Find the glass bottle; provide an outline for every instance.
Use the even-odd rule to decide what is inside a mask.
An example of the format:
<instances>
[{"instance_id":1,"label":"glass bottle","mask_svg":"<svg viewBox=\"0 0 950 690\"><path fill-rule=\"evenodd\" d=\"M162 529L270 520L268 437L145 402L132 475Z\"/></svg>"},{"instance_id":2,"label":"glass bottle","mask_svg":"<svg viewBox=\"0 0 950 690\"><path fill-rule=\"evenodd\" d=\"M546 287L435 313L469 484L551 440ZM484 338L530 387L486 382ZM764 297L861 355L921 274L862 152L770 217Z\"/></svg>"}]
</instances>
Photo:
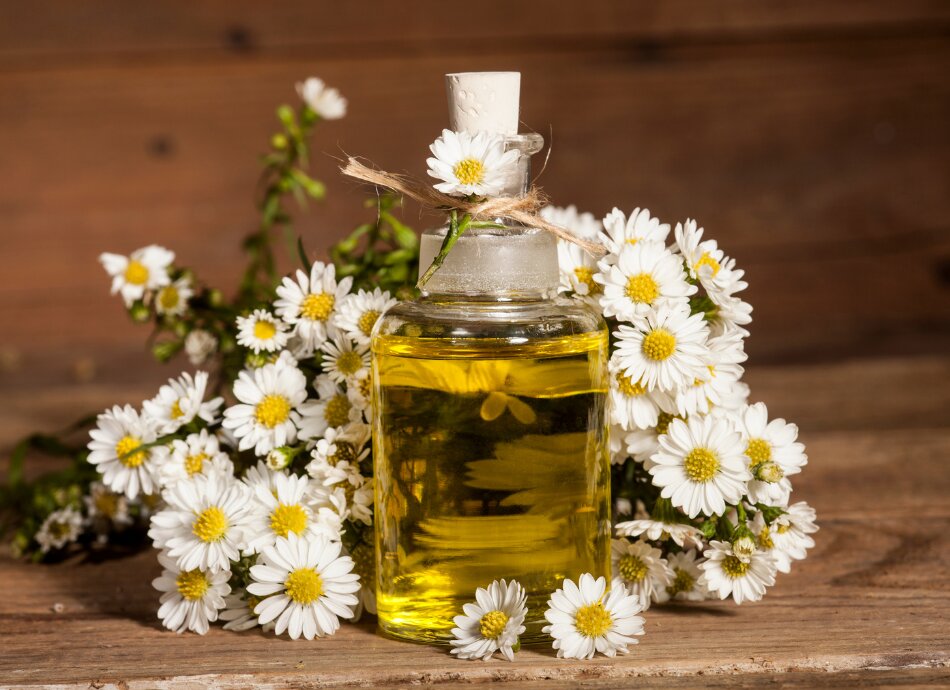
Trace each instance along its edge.
<instances>
[{"instance_id":1,"label":"glass bottle","mask_svg":"<svg viewBox=\"0 0 950 690\"><path fill-rule=\"evenodd\" d=\"M446 643L464 604L474 600L475 590L501 578L520 581L529 595L524 643L541 640L547 598L564 580L588 572L609 577L610 528L609 511L610 478L606 412L608 332L601 316L579 301L556 297L559 283L556 241L548 232L507 223L504 229L472 230L463 235L417 300L398 304L380 318L373 335L375 506L378 626L384 635L417 642ZM528 187L529 157L543 146L540 135L509 135L506 146L522 151L520 167L505 194L523 194ZM447 229L423 233L420 267L424 270L438 251Z\"/></svg>"}]
</instances>

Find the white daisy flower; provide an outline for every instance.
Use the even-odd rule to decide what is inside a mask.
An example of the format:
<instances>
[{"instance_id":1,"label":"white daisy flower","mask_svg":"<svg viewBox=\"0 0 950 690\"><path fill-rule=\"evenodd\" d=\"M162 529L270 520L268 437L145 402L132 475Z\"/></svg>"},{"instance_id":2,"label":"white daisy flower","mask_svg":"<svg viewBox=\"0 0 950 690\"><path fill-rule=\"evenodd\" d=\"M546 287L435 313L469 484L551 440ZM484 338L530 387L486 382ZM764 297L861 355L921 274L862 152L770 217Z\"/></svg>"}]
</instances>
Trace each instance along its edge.
<instances>
[{"instance_id":1,"label":"white daisy flower","mask_svg":"<svg viewBox=\"0 0 950 690\"><path fill-rule=\"evenodd\" d=\"M659 219L651 216L649 210L637 208L632 211L628 218L620 209L614 208L603 220L603 231L600 238L607 248L609 255L617 255L624 246L637 244L644 241L661 243L665 245L670 229L670 225L659 221Z\"/></svg>"},{"instance_id":2,"label":"white daisy flower","mask_svg":"<svg viewBox=\"0 0 950 690\"><path fill-rule=\"evenodd\" d=\"M245 532L249 515L249 496L246 486L229 476L213 473L207 476L195 475L191 481L181 481L161 492L168 507L152 516L148 534L157 548L167 549L168 555L176 559L179 568L183 570L201 569L211 571L229 570L230 561L240 560L240 551L245 545Z\"/></svg>"},{"instance_id":3,"label":"white daisy flower","mask_svg":"<svg viewBox=\"0 0 950 690\"><path fill-rule=\"evenodd\" d=\"M206 476L213 472L233 476L234 466L228 454L221 450L218 438L203 428L199 433L190 434L184 439L174 439L170 445L162 449L161 475L164 485L169 486L179 481L192 479L196 476Z\"/></svg>"},{"instance_id":4,"label":"white daisy flower","mask_svg":"<svg viewBox=\"0 0 950 690\"><path fill-rule=\"evenodd\" d=\"M593 277L597 270L597 263L596 259L574 243L559 239L557 244L560 276L559 292L572 292L579 296L594 297L602 293L603 287L594 281ZM568 230L579 237L590 240L595 240L602 229L601 223L590 213L579 213L575 205L564 208L545 206L539 213L545 220Z\"/></svg>"},{"instance_id":5,"label":"white daisy flower","mask_svg":"<svg viewBox=\"0 0 950 690\"><path fill-rule=\"evenodd\" d=\"M347 382L346 393L353 407L361 414L363 419L368 422L372 420L372 377L371 368L359 371ZM356 418L360 418L359 414Z\"/></svg>"},{"instance_id":6,"label":"white daisy flower","mask_svg":"<svg viewBox=\"0 0 950 690\"><path fill-rule=\"evenodd\" d=\"M185 371L176 379L169 379L166 385L161 386L156 397L143 403L143 412L153 420L160 434L169 434L188 424L197 417L212 425L217 419L218 410L223 403L223 398L218 397L206 402L204 400L209 376L207 372L199 371L193 377Z\"/></svg>"},{"instance_id":7,"label":"white daisy flower","mask_svg":"<svg viewBox=\"0 0 950 690\"><path fill-rule=\"evenodd\" d=\"M523 624L527 611L527 596L523 587L516 581L507 582L503 579L494 581L488 588L478 588L475 593L476 603L466 603L463 607L464 615L457 616L453 619L456 626L452 631L453 636L451 653L462 659L474 659L489 660L497 650L509 661L514 661L514 647L519 641L519 636L526 630Z\"/></svg>"},{"instance_id":8,"label":"white daisy flower","mask_svg":"<svg viewBox=\"0 0 950 690\"><path fill-rule=\"evenodd\" d=\"M309 275L298 269L294 278L286 276L276 290L279 299L274 304L276 312L284 321L294 327L293 333L299 339L301 356L311 354L328 338L328 326L331 326L334 311L350 291L353 279L348 276L337 282L334 265L314 262Z\"/></svg>"},{"instance_id":9,"label":"white daisy flower","mask_svg":"<svg viewBox=\"0 0 950 690\"><path fill-rule=\"evenodd\" d=\"M112 528L122 528L132 523L132 519L129 513L129 501L124 495L113 492L104 484L97 481L90 485L89 494L83 497L87 515L94 525L102 528L102 532Z\"/></svg>"},{"instance_id":10,"label":"white daisy flower","mask_svg":"<svg viewBox=\"0 0 950 690\"><path fill-rule=\"evenodd\" d=\"M256 309L247 317L238 316L236 322L238 331L237 336L237 343L250 349L255 353L280 351L287 345L288 337L286 324L279 320L267 310L261 309Z\"/></svg>"},{"instance_id":11,"label":"white daisy flower","mask_svg":"<svg viewBox=\"0 0 950 690\"><path fill-rule=\"evenodd\" d=\"M102 475L102 482L117 493L123 493L132 500L141 492L147 494L156 493L159 487L158 474L159 470L155 450L146 446L156 440L157 434L153 420L127 405L123 407L116 406L97 416L97 428L90 432L91 440L87 446L90 452L87 459Z\"/></svg>"},{"instance_id":12,"label":"white daisy flower","mask_svg":"<svg viewBox=\"0 0 950 690\"><path fill-rule=\"evenodd\" d=\"M313 491L313 503L317 506L340 503L341 495L345 499L346 515L351 521L372 525L373 505L373 477L364 477L359 471L358 467L353 466L346 462L341 462L326 470L326 476L322 486L316 486ZM334 494L333 499L327 494Z\"/></svg>"},{"instance_id":13,"label":"white daisy flower","mask_svg":"<svg viewBox=\"0 0 950 690\"><path fill-rule=\"evenodd\" d=\"M188 630L204 635L209 631L209 623L217 620L221 609L225 607L225 596L231 592L228 582L231 574L227 569L214 572L197 569L183 570L178 567L175 559L162 551L157 557L163 568L162 574L151 582L153 587L162 593L158 615L165 627L178 633Z\"/></svg>"},{"instance_id":14,"label":"white daisy flower","mask_svg":"<svg viewBox=\"0 0 950 690\"><path fill-rule=\"evenodd\" d=\"M585 573L580 576L578 585L568 578L564 580L562 586L551 595L545 615L549 624L542 629L554 638L553 646L559 658L591 659L597 651L611 658L618 653L625 654L629 652L628 646L639 642L633 637L643 634L644 619L637 615L641 610L637 597L628 594L622 583L616 582L608 594L604 576L596 579L589 573Z\"/></svg>"},{"instance_id":15,"label":"white daisy flower","mask_svg":"<svg viewBox=\"0 0 950 690\"><path fill-rule=\"evenodd\" d=\"M70 506L54 511L48 515L34 536L35 541L39 544L41 552L45 554L52 550L60 549L77 540L82 531L83 520L81 514L74 508Z\"/></svg>"},{"instance_id":16,"label":"white daisy flower","mask_svg":"<svg viewBox=\"0 0 950 690\"><path fill-rule=\"evenodd\" d=\"M634 520L619 522L615 525L615 532L617 536L630 537L642 537L652 541L663 541L670 539L680 547L699 546L702 542L702 532L697 528L687 524L679 523L670 523L648 518L639 518Z\"/></svg>"},{"instance_id":17,"label":"white daisy flower","mask_svg":"<svg viewBox=\"0 0 950 690\"><path fill-rule=\"evenodd\" d=\"M305 81L296 83L296 91L303 102L313 111L322 118L326 120L334 120L344 118L347 108L347 102L336 88L328 87L321 78L309 77Z\"/></svg>"},{"instance_id":18,"label":"white daisy flower","mask_svg":"<svg viewBox=\"0 0 950 690\"><path fill-rule=\"evenodd\" d=\"M677 415L662 411L658 415L658 419L655 427L644 429L635 429L627 434L623 440L626 445L626 452L638 462L642 462L649 466L652 455L659 450L659 437L667 433L670 423L675 419L683 419Z\"/></svg>"},{"instance_id":19,"label":"white daisy flower","mask_svg":"<svg viewBox=\"0 0 950 690\"><path fill-rule=\"evenodd\" d=\"M361 462L369 456L370 449L371 427L360 422L356 422L343 427L327 429L323 438L317 441L315 448L311 452L312 461L305 467L309 475L321 484L325 482L331 469L342 463L358 468Z\"/></svg>"},{"instance_id":20,"label":"white daisy flower","mask_svg":"<svg viewBox=\"0 0 950 690\"><path fill-rule=\"evenodd\" d=\"M442 181L433 185L441 193L456 196L499 196L517 173L520 154L516 149L506 151L504 135L482 131L475 134L467 132L455 132L445 129L429 148L435 157L427 158L428 175Z\"/></svg>"},{"instance_id":21,"label":"white daisy flower","mask_svg":"<svg viewBox=\"0 0 950 690\"><path fill-rule=\"evenodd\" d=\"M217 352L218 340L213 334L206 330L202 329L194 329L188 333L185 339L184 348L190 363L194 366L201 366L212 356Z\"/></svg>"},{"instance_id":22,"label":"white daisy flower","mask_svg":"<svg viewBox=\"0 0 950 690\"><path fill-rule=\"evenodd\" d=\"M540 210L541 217L545 220L568 230L573 234L584 239L595 240L603 228L602 223L592 214L588 212L579 212L575 205L570 205L566 207L559 207L551 205L547 205Z\"/></svg>"},{"instance_id":23,"label":"white daisy flower","mask_svg":"<svg viewBox=\"0 0 950 690\"><path fill-rule=\"evenodd\" d=\"M737 428L744 442L744 453L754 477L749 483L748 492L751 502L774 506L786 505L792 488L787 476L799 473L807 461L804 445L797 441L798 427L780 418L769 421L767 406L760 402L746 407L733 417Z\"/></svg>"},{"instance_id":24,"label":"white daisy flower","mask_svg":"<svg viewBox=\"0 0 950 690\"><path fill-rule=\"evenodd\" d=\"M703 571L702 582L709 591L717 593L721 600L731 595L737 605L747 601L758 601L764 596L766 587L773 585L775 581L776 566L773 557L764 551L755 551L746 563L733 553L732 545L726 542L712 540L703 555L706 559L697 566Z\"/></svg>"},{"instance_id":25,"label":"white daisy flower","mask_svg":"<svg viewBox=\"0 0 950 690\"><path fill-rule=\"evenodd\" d=\"M622 370L618 356L614 355L609 362L610 382L610 401L609 406L612 423L618 425L625 431L636 428L646 429L657 426L660 412L670 412L673 408L672 400L669 395L659 390L650 391L639 382L634 382Z\"/></svg>"},{"instance_id":26,"label":"white daisy flower","mask_svg":"<svg viewBox=\"0 0 950 690\"><path fill-rule=\"evenodd\" d=\"M784 573L790 572L791 561L805 559L807 550L815 545L814 539L810 536L819 529L815 523L816 513L806 502L799 502L789 506L784 514L773 521L767 532L759 531L759 539L775 558L777 569Z\"/></svg>"},{"instance_id":27,"label":"white daisy flower","mask_svg":"<svg viewBox=\"0 0 950 690\"><path fill-rule=\"evenodd\" d=\"M729 406L736 384L744 373L744 368L739 364L747 359L744 349L742 332L736 330L730 330L715 337L708 337L704 359L707 370L702 377L697 378L690 384L676 390L674 410L683 416L698 414L706 414L715 406Z\"/></svg>"},{"instance_id":28,"label":"white daisy flower","mask_svg":"<svg viewBox=\"0 0 950 690\"><path fill-rule=\"evenodd\" d=\"M271 487L266 487L259 484L255 487L246 538L247 544L244 552L250 554L257 553L276 542L278 537L286 537L290 534L316 536L322 533L321 525L315 521L308 504L310 478L279 472L275 472L271 477Z\"/></svg>"},{"instance_id":29,"label":"white daisy flower","mask_svg":"<svg viewBox=\"0 0 950 690\"><path fill-rule=\"evenodd\" d=\"M661 495L693 519L701 513L708 516L722 514L726 509L726 504L736 504L745 493L746 483L751 477L742 454L742 440L726 421L707 416L702 418L693 417L686 421L674 420L669 426L668 432L658 438L660 449L652 456L647 468L653 477L653 484L661 489Z\"/></svg>"},{"instance_id":30,"label":"white daisy flower","mask_svg":"<svg viewBox=\"0 0 950 690\"><path fill-rule=\"evenodd\" d=\"M265 365L250 373L242 370L234 384L233 391L240 404L225 409L223 425L225 429L231 429L239 440L239 450L253 449L258 456L264 456L274 448L294 443L297 437L297 426L302 418L298 410L307 398L306 379L300 370L282 357L272 364Z\"/></svg>"},{"instance_id":31,"label":"white daisy flower","mask_svg":"<svg viewBox=\"0 0 950 690\"><path fill-rule=\"evenodd\" d=\"M256 565L251 567L250 574L254 581L247 587L248 593L263 598L255 608L262 625L276 620L275 631L278 636L287 630L293 640L302 635L309 640L317 636L333 635L340 627L339 618L349 619L353 614L352 607L358 603L355 593L360 590L359 576L352 572L353 562L350 557L341 555L341 545L323 537L303 538L291 533L287 538L278 538L275 544L264 548Z\"/></svg>"},{"instance_id":32,"label":"white daisy flower","mask_svg":"<svg viewBox=\"0 0 950 690\"><path fill-rule=\"evenodd\" d=\"M252 610L261 600L245 591L233 592L225 597L225 608L219 612L219 620L226 621L223 627L225 630L241 632L258 626L258 617Z\"/></svg>"},{"instance_id":33,"label":"white daisy flower","mask_svg":"<svg viewBox=\"0 0 950 690\"><path fill-rule=\"evenodd\" d=\"M318 400L310 400L300 405L299 437L303 440L308 440L322 437L329 428L340 427L361 420L362 414L353 404L346 392L326 375L319 375L314 383L318 396Z\"/></svg>"},{"instance_id":34,"label":"white daisy flower","mask_svg":"<svg viewBox=\"0 0 950 690\"><path fill-rule=\"evenodd\" d=\"M369 345L372 330L379 317L398 302L388 291L383 291L377 287L371 292L361 289L356 293L350 294L344 297L339 304L338 311L333 318L334 325L361 345Z\"/></svg>"},{"instance_id":35,"label":"white daisy flower","mask_svg":"<svg viewBox=\"0 0 950 690\"><path fill-rule=\"evenodd\" d=\"M649 390L659 389L669 391L691 383L697 378L703 377L708 371L703 360L706 350L707 328L701 314L690 315L688 308L676 309L661 307L634 322L634 327L621 324L615 334L618 338L615 350L617 364L632 381L637 381Z\"/></svg>"},{"instance_id":36,"label":"white daisy flower","mask_svg":"<svg viewBox=\"0 0 950 690\"><path fill-rule=\"evenodd\" d=\"M143 299L147 291L155 290L171 283L168 270L174 260L174 253L158 245L150 245L136 250L129 256L106 253L100 254L99 261L113 279L111 290L112 294L120 293L126 306L130 306L134 301Z\"/></svg>"},{"instance_id":37,"label":"white daisy flower","mask_svg":"<svg viewBox=\"0 0 950 690\"><path fill-rule=\"evenodd\" d=\"M180 316L186 312L188 307L188 301L194 294L190 281L187 277L183 277L159 289L155 301L155 307L158 314L166 316Z\"/></svg>"},{"instance_id":38,"label":"white daisy flower","mask_svg":"<svg viewBox=\"0 0 950 690\"><path fill-rule=\"evenodd\" d=\"M600 302L605 316L626 320L646 316L654 309L662 306L688 309L689 297L697 291L697 287L687 282L681 260L658 242L641 241L634 245L624 244L617 255L610 255L598 264L599 271L593 279L604 287Z\"/></svg>"},{"instance_id":39,"label":"white daisy flower","mask_svg":"<svg viewBox=\"0 0 950 690\"><path fill-rule=\"evenodd\" d=\"M656 592L663 592L670 583L670 572L660 550L653 547L645 541L641 540L630 542L625 539L611 539L611 560L613 577L620 580L628 589L629 593L638 599L641 611L647 611Z\"/></svg>"},{"instance_id":40,"label":"white daisy flower","mask_svg":"<svg viewBox=\"0 0 950 690\"><path fill-rule=\"evenodd\" d=\"M368 368L370 364L370 358L369 345L356 343L344 334L340 333L324 342L321 346L321 367L324 373L333 381L337 383L344 383L348 379L355 376Z\"/></svg>"},{"instance_id":41,"label":"white daisy flower","mask_svg":"<svg viewBox=\"0 0 950 690\"><path fill-rule=\"evenodd\" d=\"M663 593L666 600L671 599L689 601L701 601L707 598L708 593L703 586L701 565L703 562L702 558L697 561L697 552L692 549L685 551L668 555L668 566L672 576L671 581Z\"/></svg>"}]
</instances>

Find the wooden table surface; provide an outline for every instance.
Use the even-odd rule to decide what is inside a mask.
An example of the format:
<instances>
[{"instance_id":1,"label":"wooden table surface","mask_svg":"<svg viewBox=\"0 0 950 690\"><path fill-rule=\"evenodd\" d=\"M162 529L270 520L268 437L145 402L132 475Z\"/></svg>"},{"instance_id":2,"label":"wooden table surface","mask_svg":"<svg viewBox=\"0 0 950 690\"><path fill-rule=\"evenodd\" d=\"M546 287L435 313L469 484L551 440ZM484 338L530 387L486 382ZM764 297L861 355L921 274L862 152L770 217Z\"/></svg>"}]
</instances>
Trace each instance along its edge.
<instances>
[{"instance_id":1,"label":"wooden table surface","mask_svg":"<svg viewBox=\"0 0 950 690\"><path fill-rule=\"evenodd\" d=\"M950 477L950 357L861 359L840 363L751 368L748 378L757 399L766 401L772 413L799 422L811 461L795 482L795 497L816 506L821 528L809 558L780 578L764 601L739 607L722 603L652 608L646 615L646 634L628 657L580 662L556 659L550 649L523 649L516 661L462 662L440 649L390 641L374 634L372 622L346 626L335 637L306 643L253 632L231 633L215 627L205 638L163 631L156 617L157 595L149 582L159 572L152 552L98 564L31 565L0 559L0 686L58 685L63 687L186 688L209 684L217 688L374 686L437 683L449 686L504 680L515 686L614 688L623 685L674 687L760 685L766 682L789 686L950 684ZM96 395L133 399L142 391L119 387Z\"/></svg>"}]
</instances>

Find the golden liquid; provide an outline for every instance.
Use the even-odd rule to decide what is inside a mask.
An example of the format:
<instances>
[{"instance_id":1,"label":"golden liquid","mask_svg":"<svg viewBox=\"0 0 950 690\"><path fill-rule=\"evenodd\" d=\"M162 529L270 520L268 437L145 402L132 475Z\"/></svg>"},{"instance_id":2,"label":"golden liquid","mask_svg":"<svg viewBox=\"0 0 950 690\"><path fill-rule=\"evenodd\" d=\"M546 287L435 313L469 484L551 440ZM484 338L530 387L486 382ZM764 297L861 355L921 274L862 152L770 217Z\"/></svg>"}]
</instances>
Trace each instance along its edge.
<instances>
[{"instance_id":1,"label":"golden liquid","mask_svg":"<svg viewBox=\"0 0 950 690\"><path fill-rule=\"evenodd\" d=\"M374 428L378 621L386 635L422 642L444 642L452 638L453 619L474 596L477 587L487 587L494 579L517 579L527 590L529 611L523 642L540 639L547 599L566 577L576 579L582 572L609 576L609 459L606 437L606 331L512 345L504 339L466 340L464 346L436 339L380 336L374 344L374 375L377 413Z\"/></svg>"}]
</instances>

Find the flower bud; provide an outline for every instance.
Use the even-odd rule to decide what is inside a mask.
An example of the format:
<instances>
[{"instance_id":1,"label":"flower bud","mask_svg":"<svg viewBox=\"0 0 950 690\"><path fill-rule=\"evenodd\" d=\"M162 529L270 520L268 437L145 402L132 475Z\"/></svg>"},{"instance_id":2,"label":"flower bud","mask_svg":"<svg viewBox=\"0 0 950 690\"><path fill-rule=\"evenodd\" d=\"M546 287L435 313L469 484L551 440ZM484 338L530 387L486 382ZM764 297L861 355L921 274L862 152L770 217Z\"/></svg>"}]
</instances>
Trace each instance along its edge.
<instances>
[{"instance_id":1,"label":"flower bud","mask_svg":"<svg viewBox=\"0 0 950 690\"><path fill-rule=\"evenodd\" d=\"M267 466L272 470L276 471L284 469L290 464L297 453L294 449L285 446L272 449L267 455L266 460Z\"/></svg>"},{"instance_id":2,"label":"flower bud","mask_svg":"<svg viewBox=\"0 0 950 690\"><path fill-rule=\"evenodd\" d=\"M773 483L780 481L784 476L783 470L776 463L768 461L760 465L756 469L756 477L762 481Z\"/></svg>"},{"instance_id":3,"label":"flower bud","mask_svg":"<svg viewBox=\"0 0 950 690\"><path fill-rule=\"evenodd\" d=\"M736 539L732 545L733 554L742 562L748 563L755 552L757 548L755 541L750 534L743 534Z\"/></svg>"},{"instance_id":4,"label":"flower bud","mask_svg":"<svg viewBox=\"0 0 950 690\"><path fill-rule=\"evenodd\" d=\"M151 315L150 309L141 301L135 301L129 308L129 313L132 319L137 322L142 323L146 322L150 319Z\"/></svg>"},{"instance_id":5,"label":"flower bud","mask_svg":"<svg viewBox=\"0 0 950 690\"><path fill-rule=\"evenodd\" d=\"M285 149L287 147L288 141L286 136L278 133L273 136L271 140L271 144L274 149L281 150Z\"/></svg>"},{"instance_id":6,"label":"flower bud","mask_svg":"<svg viewBox=\"0 0 950 690\"><path fill-rule=\"evenodd\" d=\"M263 367L270 361L267 355L262 353L249 353L245 359L245 363L249 368L256 369Z\"/></svg>"}]
</instances>

